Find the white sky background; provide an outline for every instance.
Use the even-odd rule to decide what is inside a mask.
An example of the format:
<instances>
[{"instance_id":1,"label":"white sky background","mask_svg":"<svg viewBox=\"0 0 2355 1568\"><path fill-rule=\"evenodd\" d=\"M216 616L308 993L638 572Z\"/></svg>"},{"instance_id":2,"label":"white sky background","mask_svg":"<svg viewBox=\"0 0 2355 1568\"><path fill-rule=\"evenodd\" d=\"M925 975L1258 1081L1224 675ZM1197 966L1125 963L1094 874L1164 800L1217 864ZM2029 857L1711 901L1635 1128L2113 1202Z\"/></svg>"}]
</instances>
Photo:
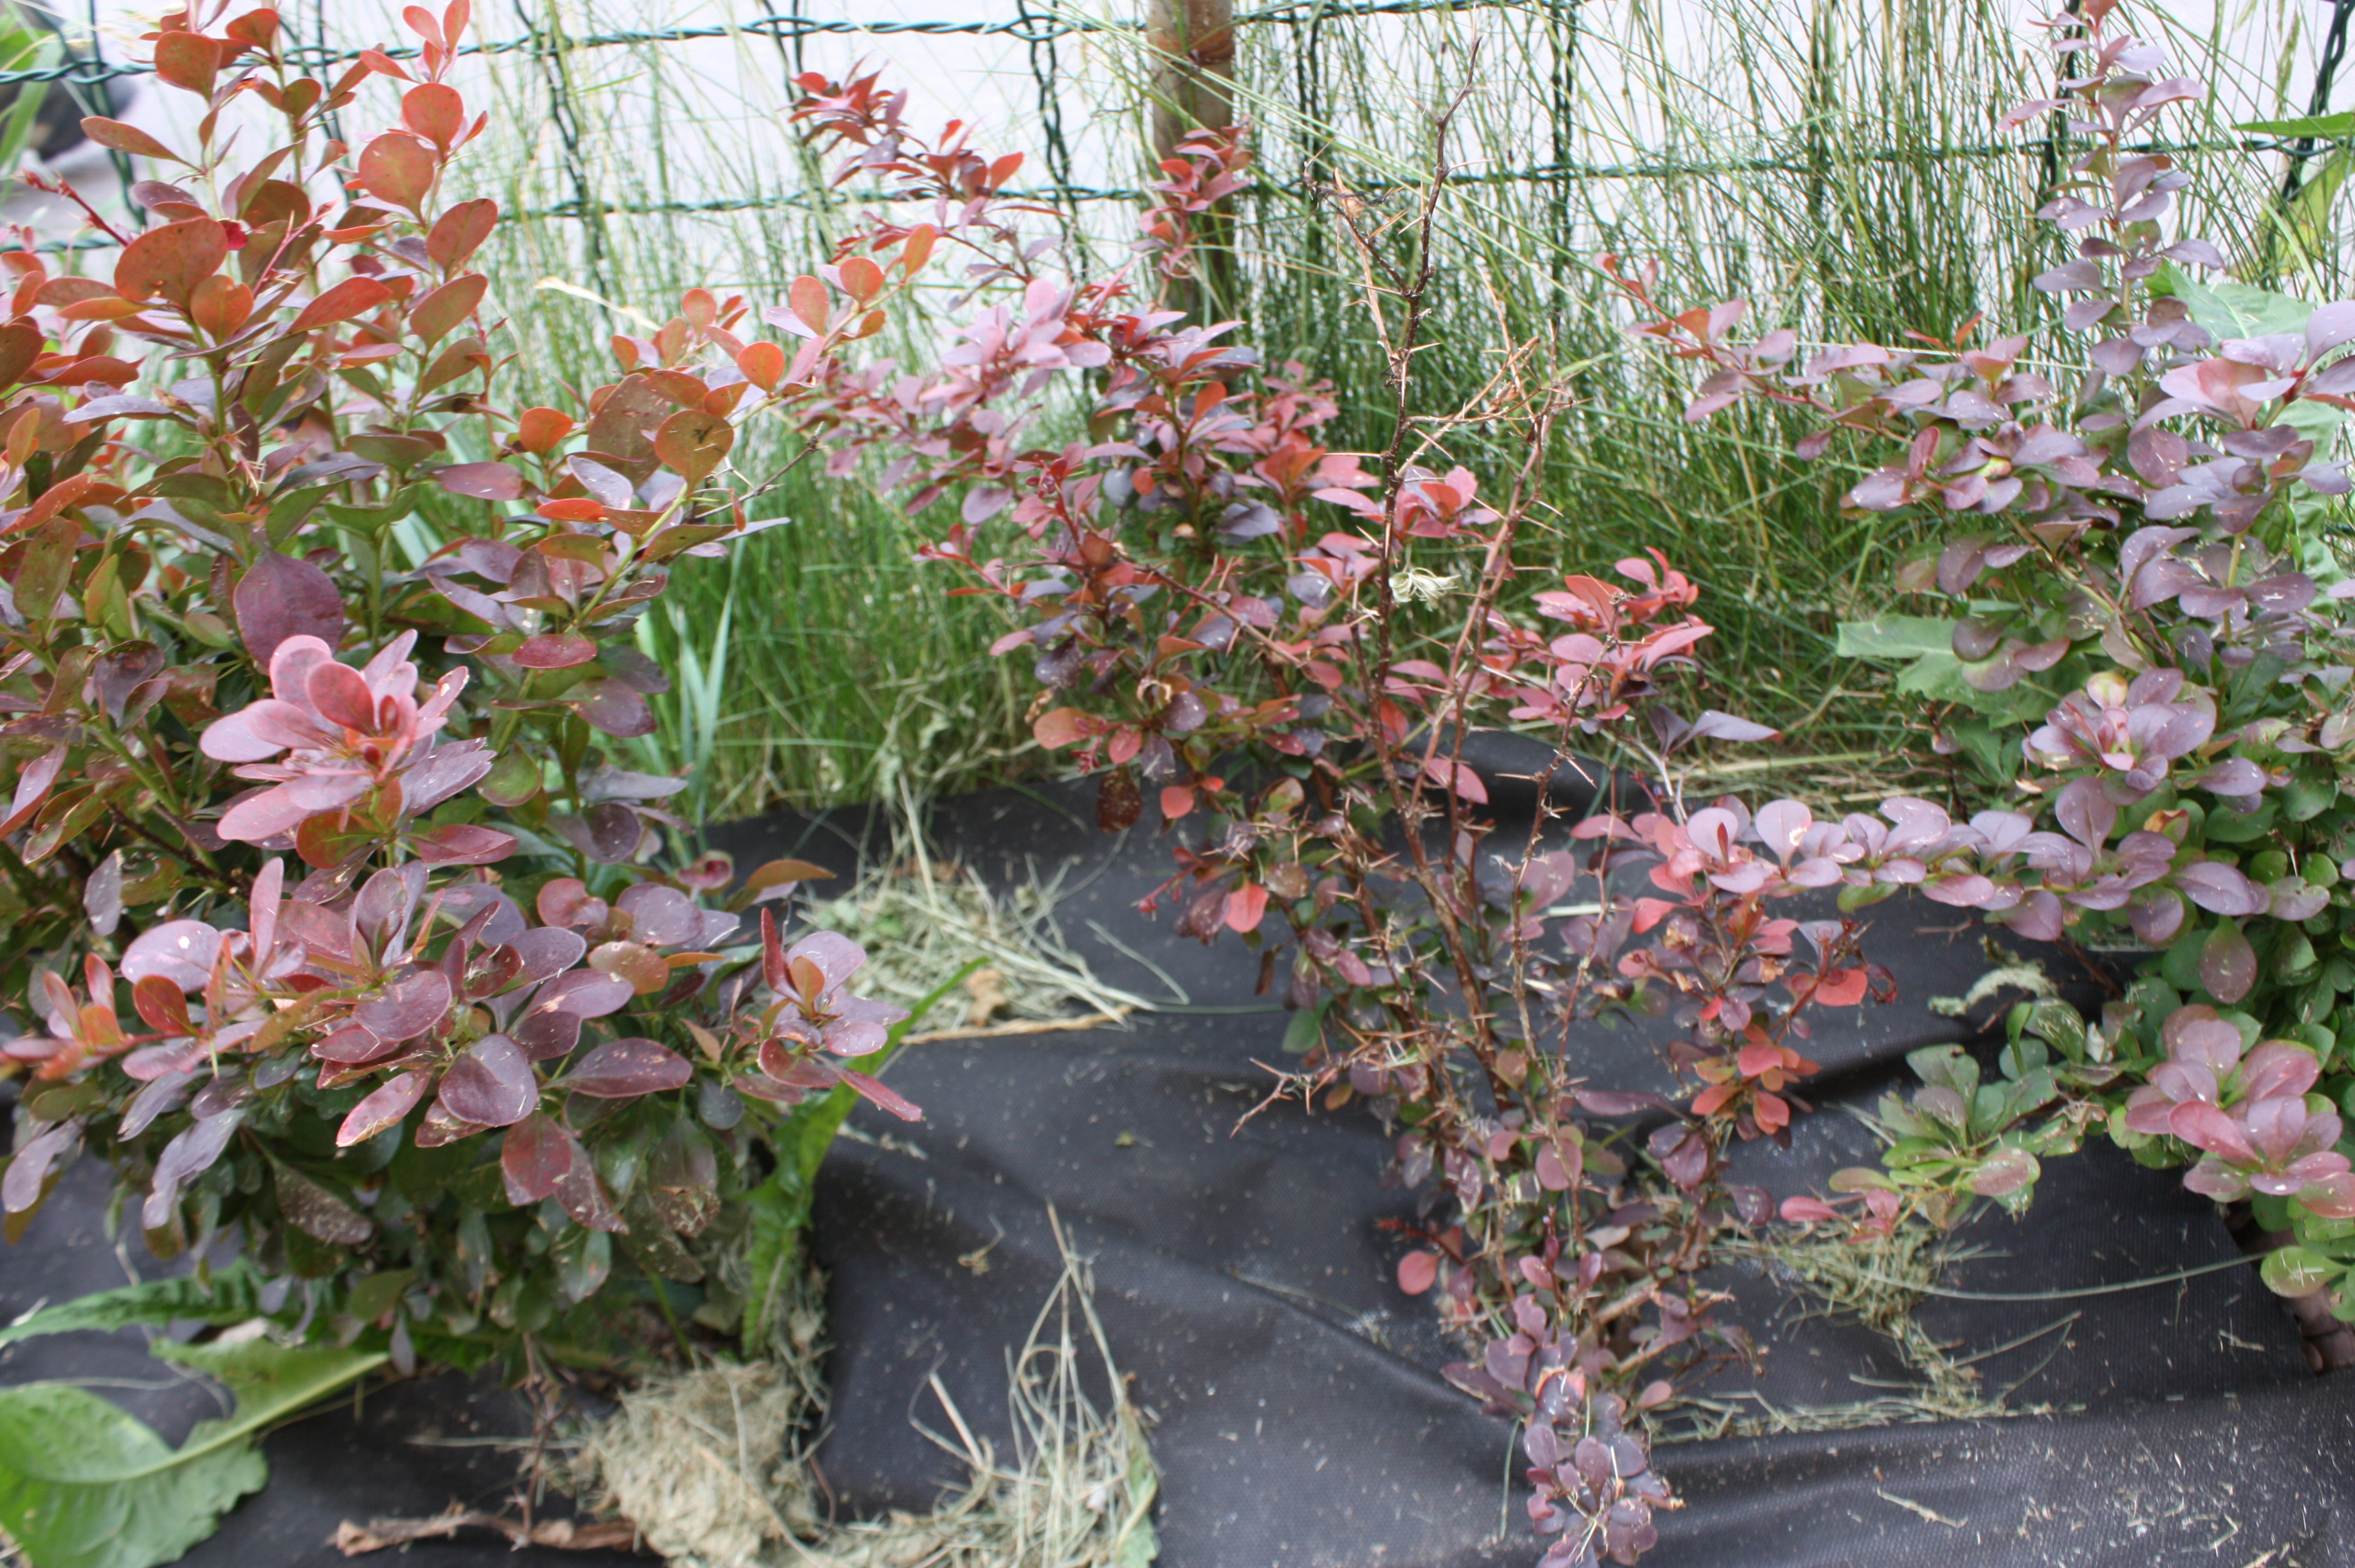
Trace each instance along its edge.
<instances>
[{"instance_id":1,"label":"white sky background","mask_svg":"<svg viewBox=\"0 0 2355 1568\"><path fill-rule=\"evenodd\" d=\"M776 48L762 37L675 42L660 48L660 75L622 48L583 54L593 178L609 199L728 200L753 188L773 194L797 186L783 110L790 96ZM911 91L914 121L927 131L952 115L989 127L981 145L1031 151L1028 177L1045 180L1036 130L1039 100L1028 45L1006 37L870 35L813 37L802 46L809 67L840 74L863 59ZM1708 91L1711 59L1737 45L1726 8L1705 0L1583 0L1581 23L1593 37L1582 57L1584 87L1616 123L1594 128L1577 150L1589 162L1638 159L1661 133L1661 104L1613 69L1610 34L1648 25L1671 42L1670 58L1689 59L1694 88ZM2215 37L2236 77L2224 90L2245 114L2273 112L2277 82L2298 111L2311 91L2317 47L2331 9L2329 0L2178 0L2167 11L2194 43ZM1075 34L1058 40L1062 118L1078 184L1130 187L1140 177L1134 46ZM561 6L573 35L743 22L764 8L726 0L483 0L475 22L477 38L519 37L517 5ZM1009 21L1013 0L803 0L807 16L856 21ZM320 5L330 41L344 46L410 38L385 0L287 0L288 19L307 41ZM1483 57L1483 100L1505 121L1529 116L1531 162L1542 162L1542 84L1521 79L1510 59L1492 51ZM502 143L497 156L560 198L562 154L551 126L500 123L487 141ZM194 100L129 79L123 117L173 142L186 140ZM1462 18L1382 18L1327 25L1363 28L1395 49L1449 32L1466 37L1485 25L1475 13ZM124 59L154 6L98 0L98 29L107 59ZM716 253L697 260L761 283L764 269L741 254L741 231L717 221L700 231ZM528 72L528 55L469 59L453 79L478 107L487 96L485 72ZM61 171L96 193L115 184L103 159L87 145L61 160ZM1987 0L2011 22L2023 51L2035 48L2030 21L2044 8L2011 0ZM355 133L390 121L391 95L379 90L371 113L346 122ZM2332 108L2355 107L2355 59L2342 66ZM656 157L652 125L657 115L671 121L671 156ZM1929 62L1934 69L1975 69L1970 59ZM1142 0L1114 0L1114 16L1141 9ZM1796 19L1810 0L1775 0ZM10 218L24 216L22 198L8 205ZM1925 0L1959 7L1971 0Z\"/></svg>"}]
</instances>

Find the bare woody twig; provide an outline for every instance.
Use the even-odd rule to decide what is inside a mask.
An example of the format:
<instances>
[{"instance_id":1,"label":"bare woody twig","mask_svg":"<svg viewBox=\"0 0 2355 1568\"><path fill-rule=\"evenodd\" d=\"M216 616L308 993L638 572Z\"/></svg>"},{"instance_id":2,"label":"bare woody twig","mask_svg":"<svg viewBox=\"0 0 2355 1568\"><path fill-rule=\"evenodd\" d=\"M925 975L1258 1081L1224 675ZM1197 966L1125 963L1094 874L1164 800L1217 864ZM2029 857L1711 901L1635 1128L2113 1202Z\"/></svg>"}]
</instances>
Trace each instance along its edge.
<instances>
[{"instance_id":1,"label":"bare woody twig","mask_svg":"<svg viewBox=\"0 0 2355 1568\"><path fill-rule=\"evenodd\" d=\"M378 1519L362 1525L346 1520L340 1523L331 1542L346 1558L406 1546L419 1541L453 1538L464 1530L486 1530L506 1536L515 1547L536 1546L564 1550L632 1549L638 1542L637 1526L627 1519L581 1525L570 1520L546 1520L528 1526L514 1519L453 1507L440 1514L423 1519Z\"/></svg>"}]
</instances>

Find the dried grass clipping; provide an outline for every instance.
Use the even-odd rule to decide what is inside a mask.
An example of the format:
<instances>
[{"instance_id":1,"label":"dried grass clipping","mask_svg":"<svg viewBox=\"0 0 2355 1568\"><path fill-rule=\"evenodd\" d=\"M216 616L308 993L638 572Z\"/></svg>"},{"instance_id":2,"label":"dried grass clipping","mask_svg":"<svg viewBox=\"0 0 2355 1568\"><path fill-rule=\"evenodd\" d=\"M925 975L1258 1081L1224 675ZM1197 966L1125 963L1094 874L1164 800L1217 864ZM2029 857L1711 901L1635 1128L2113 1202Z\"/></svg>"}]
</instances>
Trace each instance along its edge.
<instances>
[{"instance_id":1,"label":"dried grass clipping","mask_svg":"<svg viewBox=\"0 0 2355 1568\"><path fill-rule=\"evenodd\" d=\"M2050 1414L2053 1405L2013 1403L2011 1395L2043 1369L2044 1360L2008 1385L1989 1389L1977 1364L2066 1329L2079 1315L2074 1312L2017 1339L1962 1357L1922 1326L1913 1312L1938 1285L1945 1268L1974 1254L1927 1226L1902 1227L1891 1236L1855 1241L1831 1234L1778 1233L1772 1240L1732 1243L1725 1250L1729 1257L1759 1266L1805 1301L1799 1314L1851 1316L1889 1339L1914 1379L1899 1385L1851 1375L1859 1385L1881 1391L1855 1402L1838 1405L1776 1407L1753 1392L1725 1400L1694 1397L1679 1403L1687 1420L1660 1433L1669 1442L1804 1432L1859 1430L1923 1422L1990 1419Z\"/></svg>"},{"instance_id":2,"label":"dried grass clipping","mask_svg":"<svg viewBox=\"0 0 2355 1568\"><path fill-rule=\"evenodd\" d=\"M888 1520L830 1525L820 1516L806 1464L806 1442L821 1424L825 1395L814 1374L821 1346L795 1332L790 1360L709 1368L647 1381L623 1399L621 1412L587 1435L577 1465L600 1507L634 1521L645 1543L678 1568L1147 1568L1158 1548L1149 1516L1158 1477L1092 1303L1087 1269L1064 1245L1062 1275L1008 1371L1014 1447L1003 1459L975 1435L936 1377L931 1386L954 1435L925 1434L971 1467L970 1482L925 1517L895 1511ZM1082 1349L1091 1348L1114 1393L1112 1409L1098 1408L1081 1379ZM815 1286L806 1286L792 1319L796 1328L815 1321Z\"/></svg>"},{"instance_id":3,"label":"dried grass clipping","mask_svg":"<svg viewBox=\"0 0 2355 1568\"><path fill-rule=\"evenodd\" d=\"M1065 941L1053 915L1058 903L1079 890L1064 888L1060 875L996 891L954 860L937 859L902 820L888 863L867 869L856 883L836 897L815 899L801 912L806 924L840 933L866 948L869 959L860 973L860 994L913 1008L945 984L963 979L964 1016L936 1015L956 1026L944 1028L927 1018L916 1040L939 1039L1069 1019L1074 1012L1109 1019L1154 1004L1151 999L1104 983ZM1173 1000L1187 1000L1172 983Z\"/></svg>"}]
</instances>

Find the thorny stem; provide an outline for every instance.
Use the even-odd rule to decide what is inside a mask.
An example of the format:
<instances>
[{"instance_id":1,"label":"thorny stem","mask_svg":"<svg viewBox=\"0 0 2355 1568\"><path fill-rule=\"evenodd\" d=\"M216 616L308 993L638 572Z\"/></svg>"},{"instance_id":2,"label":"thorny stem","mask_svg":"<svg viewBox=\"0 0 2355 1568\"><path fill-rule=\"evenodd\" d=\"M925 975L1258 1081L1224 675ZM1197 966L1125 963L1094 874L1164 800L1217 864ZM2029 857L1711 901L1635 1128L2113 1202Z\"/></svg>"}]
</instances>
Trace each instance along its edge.
<instances>
[{"instance_id":1,"label":"thorny stem","mask_svg":"<svg viewBox=\"0 0 2355 1568\"><path fill-rule=\"evenodd\" d=\"M105 235L118 246L128 246L131 239L113 227L69 181L62 179L50 180L31 170L25 170L17 176L27 186L41 193L61 197L80 209L89 224Z\"/></svg>"},{"instance_id":2,"label":"thorny stem","mask_svg":"<svg viewBox=\"0 0 2355 1568\"><path fill-rule=\"evenodd\" d=\"M1499 1094L1511 1092L1497 1072L1494 1020L1480 1002L1483 992L1456 901L1434 869L1419 827L1425 814L1419 800L1411 800L1401 768L1401 747L1383 720L1394 654L1394 619L1397 610L1392 574L1406 547L1398 509L1406 477L1405 453L1415 434L1413 357L1420 348L1436 262L1433 238L1438 204L1444 188L1446 143L1452 121L1471 92L1467 83L1433 119L1433 169L1423 191L1413 231L1417 251L1411 278L1400 272L1381 251L1380 228L1368 226L1364 203L1344 194L1337 208L1359 260L1364 303L1389 362L1392 401L1391 436L1381 454L1383 535L1372 583L1377 598L1373 656L1367 658L1362 639L1353 641L1360 684L1373 712L1372 735L1382 783L1414 866L1414 879L1425 893L1451 961L1475 1040L1475 1055ZM1457 859L1460 833L1451 788L1448 853L1452 863ZM1466 896L1477 898L1476 864L1466 860L1463 872ZM1398 300L1401 315L1394 329L1381 302L1385 296Z\"/></svg>"}]
</instances>

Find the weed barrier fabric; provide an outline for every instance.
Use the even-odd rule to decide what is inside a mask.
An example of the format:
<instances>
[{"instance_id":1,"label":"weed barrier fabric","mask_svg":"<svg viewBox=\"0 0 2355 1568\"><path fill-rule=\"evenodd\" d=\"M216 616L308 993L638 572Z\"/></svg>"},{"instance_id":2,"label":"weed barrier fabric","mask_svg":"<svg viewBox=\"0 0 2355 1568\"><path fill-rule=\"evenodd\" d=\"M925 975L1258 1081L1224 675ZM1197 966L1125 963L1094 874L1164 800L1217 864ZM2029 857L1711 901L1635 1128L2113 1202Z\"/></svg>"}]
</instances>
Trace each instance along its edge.
<instances>
[{"instance_id":1,"label":"weed barrier fabric","mask_svg":"<svg viewBox=\"0 0 2355 1568\"><path fill-rule=\"evenodd\" d=\"M926 1114L915 1126L860 1108L821 1178L815 1245L830 1276L833 1413L817 1461L842 1509L925 1509L963 1471L922 1430L953 1432L933 1379L972 1429L1005 1448L1007 1356L1024 1340L1060 1268L1048 1209L1093 1266L1097 1305L1133 1398L1152 1414L1164 1568L1457 1568L1534 1561L1514 1430L1444 1383L1436 1369L1462 1354L1392 1280L1417 1196L1380 1185L1389 1141L1369 1112L1260 1104L1287 1017L1252 991L1258 965L1231 935L1208 950L1133 907L1169 873L1169 843L1143 826L1114 840L1094 832L1090 784L994 791L938 805L929 825L934 855L995 886L1060 876L1057 923L1105 982L1176 1005L1120 1028L911 1045L889 1075ZM1689 1506L1661 1519L1660 1568L1989 1564L2355 1564L2355 1378L2311 1375L2293 1320L2240 1257L2212 1204L2100 1141L2048 1166L2029 1215L1977 1221L1940 1288L1985 1296L2065 1293L2226 1264L2144 1289L2029 1301L1931 1297L1913 1316L2020 1416L1664 1444L1655 1458ZM1964 995L1994 965L1966 913L1894 900L1871 911L1870 954L1895 972L1900 999L1821 1020L1810 1052L1824 1065L1789 1151L1762 1142L1741 1149L1735 1177L1786 1197L1877 1155L1870 1131L1846 1112L1913 1084L1905 1052L1976 1032L1926 1004ZM1761 1265L1734 1261L1711 1279L1768 1353L1758 1376L1728 1368L1696 1392L1721 1405L1788 1418L1904 1392L1917 1379L1881 1333L1819 1312ZM889 851L882 821L839 813L737 824L717 837L742 865L789 853L846 869ZM1584 1037L1600 1085L1669 1088L1646 1036L1593 1028ZM2054 950L2016 944L2082 1002L2094 1000L2088 976ZM2015 993L1975 1008L1977 1023L1999 1018Z\"/></svg>"},{"instance_id":2,"label":"weed barrier fabric","mask_svg":"<svg viewBox=\"0 0 2355 1568\"><path fill-rule=\"evenodd\" d=\"M1533 1562L1514 1430L1444 1383L1436 1369L1460 1354L1392 1279L1417 1195L1380 1185L1388 1139L1366 1111L1260 1104L1286 1017L1252 991L1257 965L1232 936L1206 950L1133 906L1168 873L1168 842L1143 827L1114 838L1093 830L1091 785L1004 789L939 804L929 823L934 866L999 886L1060 878L1060 926L1105 982L1174 1004L1120 1028L913 1044L889 1074L927 1114L914 1126L861 1108L821 1174L815 1243L829 1278L834 1410L817 1460L841 1514L927 1508L965 1471L928 1433L954 1434L934 1381L972 1431L1007 1453L1007 1371L1061 1269L1048 1211L1092 1266L1096 1303L1134 1400L1150 1413L1166 1568L1455 1568ZM2031 1301L1933 1297L1914 1317L2023 1415L1664 1444L1656 1458L1689 1506L1661 1519L1660 1568L1991 1564L2355 1565L2355 1378L2310 1375L2292 1320L2243 1264L2211 1205L2103 1145L2049 1165L2028 1218L1980 1221L1941 1288L1998 1297L2081 1290L2226 1264L2150 1288ZM328 1541L340 1521L509 1504L527 1410L494 1383L443 1374L370 1391L268 1438L272 1481L183 1561L205 1568L343 1563ZM1874 1156L1870 1133L1843 1111L1909 1084L1905 1051L1971 1034L1925 1004L1966 993L1991 963L1956 911L1891 901L1874 910L1870 952L1896 973L1901 999L1825 1023L1812 1050L1825 1067L1789 1150L1746 1145L1735 1174L1785 1197ZM1732 1261L1711 1280L1768 1351L1760 1375L1725 1370L1697 1392L1758 1420L1902 1395L1916 1377L1882 1334L1821 1313L1756 1264ZM104 1172L84 1161L18 1247L0 1252L0 1315L122 1283L124 1263L103 1238ZM0 1382L90 1378L174 1443L216 1407L127 1337L69 1334L0 1348ZM842 812L728 825L711 836L744 867L789 853L848 872L892 849L881 814ZM1645 1036L1594 1029L1585 1038L1598 1084L1668 1087ZM408 1546L402 1563L470 1568L517 1561L504 1541L477 1536ZM526 1561L591 1565L623 1555L527 1549Z\"/></svg>"}]
</instances>

